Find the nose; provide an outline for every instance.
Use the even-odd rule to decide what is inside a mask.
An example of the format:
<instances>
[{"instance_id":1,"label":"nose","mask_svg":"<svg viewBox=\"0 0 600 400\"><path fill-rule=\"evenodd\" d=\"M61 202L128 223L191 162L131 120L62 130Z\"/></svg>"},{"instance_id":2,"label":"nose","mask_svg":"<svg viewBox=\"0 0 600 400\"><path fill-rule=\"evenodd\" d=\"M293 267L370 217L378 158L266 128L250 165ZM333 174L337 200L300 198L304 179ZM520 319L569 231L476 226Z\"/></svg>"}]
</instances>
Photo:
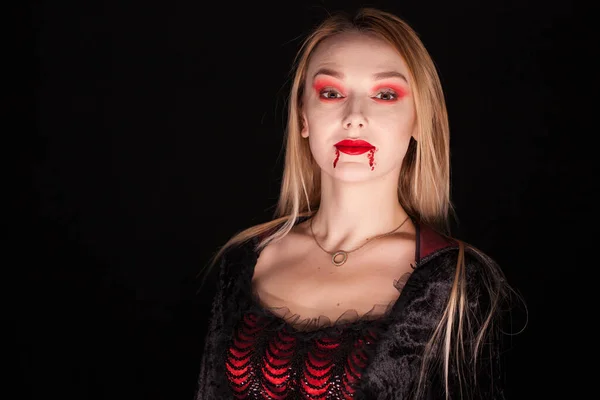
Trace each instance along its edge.
<instances>
[{"instance_id":1,"label":"nose","mask_svg":"<svg viewBox=\"0 0 600 400\"><path fill-rule=\"evenodd\" d=\"M361 129L365 127L367 123L367 119L362 111L362 109L359 101L356 100L350 103L347 115L343 118L342 122L343 128L347 130L352 129Z\"/></svg>"},{"instance_id":2,"label":"nose","mask_svg":"<svg viewBox=\"0 0 600 400\"><path fill-rule=\"evenodd\" d=\"M360 128L364 128L365 125L363 119L359 117L350 117L346 118L343 124L344 128L346 129L350 129L354 127Z\"/></svg>"}]
</instances>

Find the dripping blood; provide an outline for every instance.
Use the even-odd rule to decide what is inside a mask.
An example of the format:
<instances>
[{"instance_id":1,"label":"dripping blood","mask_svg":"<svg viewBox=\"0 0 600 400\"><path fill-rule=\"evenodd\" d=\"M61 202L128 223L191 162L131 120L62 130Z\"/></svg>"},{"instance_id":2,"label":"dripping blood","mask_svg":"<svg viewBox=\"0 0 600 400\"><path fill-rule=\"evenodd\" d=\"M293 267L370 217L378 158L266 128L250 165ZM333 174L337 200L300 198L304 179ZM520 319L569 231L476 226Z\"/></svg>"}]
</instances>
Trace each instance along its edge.
<instances>
[{"instance_id":1,"label":"dripping blood","mask_svg":"<svg viewBox=\"0 0 600 400\"><path fill-rule=\"evenodd\" d=\"M371 170L374 170L375 161L374 158L375 149L373 147L368 153L369 164L371 168Z\"/></svg>"},{"instance_id":2,"label":"dripping blood","mask_svg":"<svg viewBox=\"0 0 600 400\"><path fill-rule=\"evenodd\" d=\"M335 169L340 156L340 151L336 148L335 152L336 156L333 162L333 166Z\"/></svg>"}]
</instances>

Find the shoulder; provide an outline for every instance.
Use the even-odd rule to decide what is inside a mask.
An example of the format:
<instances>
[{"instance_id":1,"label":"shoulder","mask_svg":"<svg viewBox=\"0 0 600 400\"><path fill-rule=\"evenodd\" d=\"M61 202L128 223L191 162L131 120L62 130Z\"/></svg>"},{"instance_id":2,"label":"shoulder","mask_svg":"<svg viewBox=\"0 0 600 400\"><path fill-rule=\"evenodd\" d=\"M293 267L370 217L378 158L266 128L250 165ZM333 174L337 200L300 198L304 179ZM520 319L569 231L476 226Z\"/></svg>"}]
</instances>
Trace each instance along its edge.
<instances>
[{"instance_id":1,"label":"shoulder","mask_svg":"<svg viewBox=\"0 0 600 400\"><path fill-rule=\"evenodd\" d=\"M217 261L221 274L224 276L236 275L244 271L256 261L257 255L256 249L258 241L259 240L255 237L239 243L229 246L221 255Z\"/></svg>"},{"instance_id":2,"label":"shoulder","mask_svg":"<svg viewBox=\"0 0 600 400\"><path fill-rule=\"evenodd\" d=\"M232 274L236 274L248 268L245 268L253 265L261 254L266 240L270 238L275 234L287 223L288 219L284 218L280 218L251 226L242 230L237 233L215 253L211 260L210 274L214 275L218 270L222 278Z\"/></svg>"},{"instance_id":3,"label":"shoulder","mask_svg":"<svg viewBox=\"0 0 600 400\"><path fill-rule=\"evenodd\" d=\"M257 238L252 238L246 241L224 246L220 251L217 251L203 269L201 273L202 279L202 287L209 290L218 286L226 286L234 278L243 274L249 267L256 258L256 252Z\"/></svg>"},{"instance_id":4,"label":"shoulder","mask_svg":"<svg viewBox=\"0 0 600 400\"><path fill-rule=\"evenodd\" d=\"M458 282L465 283L467 291L476 297L484 291L503 292L508 287L502 269L493 257L471 244L453 237L445 235L424 224L419 224L418 265L429 271L431 276L435 276L440 280L446 280L452 283L459 278Z\"/></svg>"},{"instance_id":5,"label":"shoulder","mask_svg":"<svg viewBox=\"0 0 600 400\"><path fill-rule=\"evenodd\" d=\"M485 265L497 267L497 264L494 259L481 250L469 243L454 237L441 233L427 224L419 223L417 229L418 233L417 238L417 262L423 264L435 258L448 259L453 259L457 262L459 257L464 257L464 262L475 268L478 266Z\"/></svg>"}]
</instances>

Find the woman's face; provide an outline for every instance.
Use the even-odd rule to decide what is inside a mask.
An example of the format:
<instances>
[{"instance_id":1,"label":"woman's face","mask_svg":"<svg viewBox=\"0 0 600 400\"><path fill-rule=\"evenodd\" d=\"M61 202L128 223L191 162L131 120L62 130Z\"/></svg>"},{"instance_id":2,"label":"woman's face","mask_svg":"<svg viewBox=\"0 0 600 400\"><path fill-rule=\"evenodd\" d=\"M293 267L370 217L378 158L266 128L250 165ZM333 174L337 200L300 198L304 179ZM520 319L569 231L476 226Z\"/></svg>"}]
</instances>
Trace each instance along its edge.
<instances>
[{"instance_id":1,"label":"woman's face","mask_svg":"<svg viewBox=\"0 0 600 400\"><path fill-rule=\"evenodd\" d=\"M408 81L408 69L403 59L394 48L382 40L366 34L352 32L337 35L321 42L311 56L307 71L303 97L303 122L302 137L308 138L312 154L320 168L335 179L351 182L364 181L392 173L398 175L411 137L415 132L416 124L415 106L411 87Z\"/></svg>"}]
</instances>

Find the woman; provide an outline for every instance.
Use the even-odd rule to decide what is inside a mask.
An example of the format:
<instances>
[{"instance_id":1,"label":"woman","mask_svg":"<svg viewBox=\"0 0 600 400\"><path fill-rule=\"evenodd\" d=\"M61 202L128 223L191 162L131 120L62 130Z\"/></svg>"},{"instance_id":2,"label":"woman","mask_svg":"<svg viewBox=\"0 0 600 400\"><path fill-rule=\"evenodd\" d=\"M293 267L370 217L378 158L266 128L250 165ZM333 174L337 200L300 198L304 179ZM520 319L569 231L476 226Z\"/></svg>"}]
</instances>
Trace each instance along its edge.
<instances>
[{"instance_id":1,"label":"woman","mask_svg":"<svg viewBox=\"0 0 600 400\"><path fill-rule=\"evenodd\" d=\"M397 16L374 9L362 9L352 18L340 14L329 17L306 38L298 54L289 102L285 166L276 219L235 234L215 256L217 289L202 360L197 399L245 398L250 399L342 399L501 398L497 329L500 306L509 289L498 266L481 251L449 235L450 193L449 127L442 89L433 61L414 31Z\"/></svg>"}]
</instances>

